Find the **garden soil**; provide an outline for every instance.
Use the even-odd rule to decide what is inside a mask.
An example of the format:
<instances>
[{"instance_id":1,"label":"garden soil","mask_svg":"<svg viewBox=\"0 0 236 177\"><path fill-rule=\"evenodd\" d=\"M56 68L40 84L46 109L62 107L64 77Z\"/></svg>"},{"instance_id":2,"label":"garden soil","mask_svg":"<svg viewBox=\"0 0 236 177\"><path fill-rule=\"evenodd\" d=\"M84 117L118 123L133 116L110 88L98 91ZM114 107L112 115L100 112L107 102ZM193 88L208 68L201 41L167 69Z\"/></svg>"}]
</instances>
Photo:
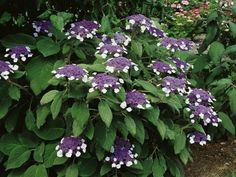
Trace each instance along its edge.
<instances>
[{"instance_id":1,"label":"garden soil","mask_svg":"<svg viewBox=\"0 0 236 177\"><path fill-rule=\"evenodd\" d=\"M192 148L194 161L193 162L188 164L186 168L186 177L230 177L235 176L231 174L236 172L236 139L231 141L216 143L210 144L206 144L208 145L202 147L194 145Z\"/></svg>"}]
</instances>

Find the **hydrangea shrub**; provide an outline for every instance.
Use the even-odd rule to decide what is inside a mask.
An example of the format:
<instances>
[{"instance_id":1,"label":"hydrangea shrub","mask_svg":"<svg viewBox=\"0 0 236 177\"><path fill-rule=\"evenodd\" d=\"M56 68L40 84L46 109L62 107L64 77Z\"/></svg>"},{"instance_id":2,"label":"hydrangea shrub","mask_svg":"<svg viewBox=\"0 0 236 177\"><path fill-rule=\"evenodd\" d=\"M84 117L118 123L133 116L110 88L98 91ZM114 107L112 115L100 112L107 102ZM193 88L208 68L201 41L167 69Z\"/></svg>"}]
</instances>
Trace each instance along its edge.
<instances>
[{"instance_id":1,"label":"hydrangea shrub","mask_svg":"<svg viewBox=\"0 0 236 177\"><path fill-rule=\"evenodd\" d=\"M1 166L3 176L45 177L50 176L66 177L107 176L155 176L159 177L169 175L179 177L184 175L182 165L191 160L190 144L196 143L202 145L211 139L209 134L205 131L209 127L217 126L221 121L214 109L214 98L208 91L195 87L189 77L192 71L192 65L185 61L185 53L190 51L195 44L187 39L177 39L168 37L152 20L140 14L127 17L117 28L110 28L109 21L103 21L101 25L93 21L83 20L72 23L68 29L58 30L48 21L34 22L32 35L22 34L11 35L2 39L2 44L7 50L0 61L0 72L1 78L0 91L0 119L2 135L0 139L0 154Z\"/></svg>"}]
</instances>

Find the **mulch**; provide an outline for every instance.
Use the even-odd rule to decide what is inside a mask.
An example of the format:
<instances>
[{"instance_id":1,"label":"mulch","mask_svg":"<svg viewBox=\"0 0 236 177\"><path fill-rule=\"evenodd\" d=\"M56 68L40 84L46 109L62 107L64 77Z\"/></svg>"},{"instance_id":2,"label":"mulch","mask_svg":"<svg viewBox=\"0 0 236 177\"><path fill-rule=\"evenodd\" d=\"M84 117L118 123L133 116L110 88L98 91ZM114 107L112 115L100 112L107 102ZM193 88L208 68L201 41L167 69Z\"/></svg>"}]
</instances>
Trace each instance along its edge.
<instances>
[{"instance_id":1,"label":"mulch","mask_svg":"<svg viewBox=\"0 0 236 177\"><path fill-rule=\"evenodd\" d=\"M186 177L225 177L229 176L230 177L235 172L236 174L236 139L230 141L224 142L212 143L202 147L197 145L192 146L193 156L193 162L189 163L186 168Z\"/></svg>"}]
</instances>

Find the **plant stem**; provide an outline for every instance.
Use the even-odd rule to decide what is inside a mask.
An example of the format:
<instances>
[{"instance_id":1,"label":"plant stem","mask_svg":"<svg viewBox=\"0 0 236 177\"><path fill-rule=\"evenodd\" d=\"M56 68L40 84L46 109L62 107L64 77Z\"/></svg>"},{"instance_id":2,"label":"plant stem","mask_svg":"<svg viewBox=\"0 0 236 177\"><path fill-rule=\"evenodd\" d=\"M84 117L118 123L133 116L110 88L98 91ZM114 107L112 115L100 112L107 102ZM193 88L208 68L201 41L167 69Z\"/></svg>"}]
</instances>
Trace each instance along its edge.
<instances>
[{"instance_id":1,"label":"plant stem","mask_svg":"<svg viewBox=\"0 0 236 177\"><path fill-rule=\"evenodd\" d=\"M7 80L9 83L15 86L24 91L30 95L33 96L28 90L29 89L27 89L21 85L17 83L10 80Z\"/></svg>"}]
</instances>

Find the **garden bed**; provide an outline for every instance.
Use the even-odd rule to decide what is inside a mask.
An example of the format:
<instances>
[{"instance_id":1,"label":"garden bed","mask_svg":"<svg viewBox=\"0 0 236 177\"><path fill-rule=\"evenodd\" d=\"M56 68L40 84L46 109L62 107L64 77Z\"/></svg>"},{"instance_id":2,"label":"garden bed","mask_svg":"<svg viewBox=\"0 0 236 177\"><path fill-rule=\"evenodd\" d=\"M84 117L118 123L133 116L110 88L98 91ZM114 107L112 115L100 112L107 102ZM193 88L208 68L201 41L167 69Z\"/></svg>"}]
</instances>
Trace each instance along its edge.
<instances>
[{"instance_id":1,"label":"garden bed","mask_svg":"<svg viewBox=\"0 0 236 177\"><path fill-rule=\"evenodd\" d=\"M193 156L194 162L190 163L189 164L186 168L186 177L226 177L226 176L231 174L236 171L236 140L232 140L232 141L214 143L212 144L207 144L207 145L203 147L197 146L193 146L192 151L193 149Z\"/></svg>"}]
</instances>

